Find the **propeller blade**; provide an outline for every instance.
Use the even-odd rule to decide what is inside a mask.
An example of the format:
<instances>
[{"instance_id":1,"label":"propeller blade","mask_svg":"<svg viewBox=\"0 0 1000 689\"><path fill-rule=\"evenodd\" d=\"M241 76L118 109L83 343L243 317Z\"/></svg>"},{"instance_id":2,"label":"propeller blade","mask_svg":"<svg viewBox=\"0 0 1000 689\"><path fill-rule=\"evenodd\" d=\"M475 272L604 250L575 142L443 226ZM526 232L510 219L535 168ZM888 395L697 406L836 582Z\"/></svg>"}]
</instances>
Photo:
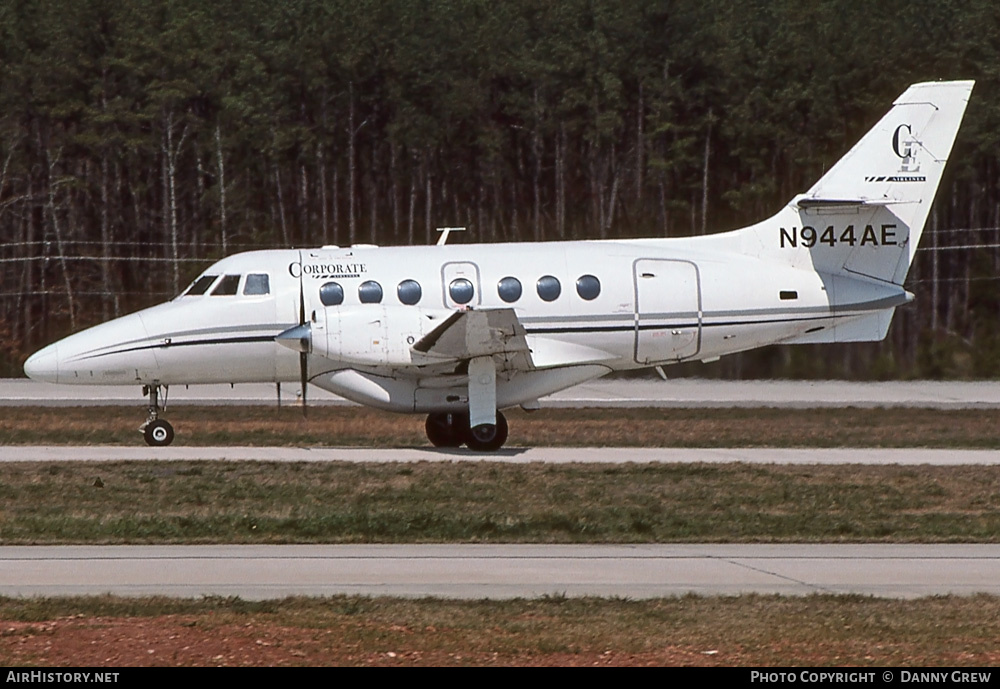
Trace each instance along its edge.
<instances>
[{"instance_id":1,"label":"propeller blade","mask_svg":"<svg viewBox=\"0 0 1000 689\"><path fill-rule=\"evenodd\" d=\"M301 386L302 398L302 409L303 417L307 419L307 388L308 376L307 363L308 353L306 352L300 352L300 359Z\"/></svg>"},{"instance_id":2,"label":"propeller blade","mask_svg":"<svg viewBox=\"0 0 1000 689\"><path fill-rule=\"evenodd\" d=\"M308 331L308 338L300 336L300 372L303 418L307 418L307 394L308 372L308 352L311 347L311 329L306 321L304 297L303 274L301 268L301 252L300 255L300 286L299 323L298 330L304 329Z\"/></svg>"}]
</instances>

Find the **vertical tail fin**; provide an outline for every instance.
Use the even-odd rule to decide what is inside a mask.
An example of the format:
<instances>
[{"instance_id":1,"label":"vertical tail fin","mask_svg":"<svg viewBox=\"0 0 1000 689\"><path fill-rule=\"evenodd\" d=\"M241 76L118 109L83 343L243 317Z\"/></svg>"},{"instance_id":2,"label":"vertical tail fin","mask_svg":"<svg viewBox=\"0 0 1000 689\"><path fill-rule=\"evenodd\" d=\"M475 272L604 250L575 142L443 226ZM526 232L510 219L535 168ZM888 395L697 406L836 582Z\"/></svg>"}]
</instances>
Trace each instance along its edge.
<instances>
[{"instance_id":1,"label":"vertical tail fin","mask_svg":"<svg viewBox=\"0 0 1000 689\"><path fill-rule=\"evenodd\" d=\"M895 101L890 111L806 193L797 197L771 220L754 227L763 246L775 247L781 256L794 264L811 263L816 270L831 274L846 274L901 285L911 264L974 84L970 81L915 83Z\"/></svg>"}]
</instances>

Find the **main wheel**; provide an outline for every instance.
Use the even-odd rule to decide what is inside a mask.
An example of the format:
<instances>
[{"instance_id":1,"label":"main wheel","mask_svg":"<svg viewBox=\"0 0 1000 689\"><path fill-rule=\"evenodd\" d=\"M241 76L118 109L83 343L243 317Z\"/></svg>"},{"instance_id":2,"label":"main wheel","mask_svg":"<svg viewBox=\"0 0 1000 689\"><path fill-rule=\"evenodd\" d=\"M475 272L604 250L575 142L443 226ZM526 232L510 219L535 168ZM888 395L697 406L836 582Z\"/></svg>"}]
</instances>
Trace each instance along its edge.
<instances>
[{"instance_id":1,"label":"main wheel","mask_svg":"<svg viewBox=\"0 0 1000 689\"><path fill-rule=\"evenodd\" d=\"M469 429L465 441L468 448L474 451L485 452L493 452L499 450L504 444L508 437L508 424L504 415L498 411L496 415L496 425L485 424Z\"/></svg>"},{"instance_id":2,"label":"main wheel","mask_svg":"<svg viewBox=\"0 0 1000 689\"><path fill-rule=\"evenodd\" d=\"M468 416L458 413L433 413L428 415L425 425L425 431L430 442L436 447L460 447L464 442L468 427Z\"/></svg>"},{"instance_id":3,"label":"main wheel","mask_svg":"<svg viewBox=\"0 0 1000 689\"><path fill-rule=\"evenodd\" d=\"M144 430L144 437L147 444L151 446L169 446L174 438L174 431L170 423L162 419L157 419L146 426Z\"/></svg>"}]
</instances>

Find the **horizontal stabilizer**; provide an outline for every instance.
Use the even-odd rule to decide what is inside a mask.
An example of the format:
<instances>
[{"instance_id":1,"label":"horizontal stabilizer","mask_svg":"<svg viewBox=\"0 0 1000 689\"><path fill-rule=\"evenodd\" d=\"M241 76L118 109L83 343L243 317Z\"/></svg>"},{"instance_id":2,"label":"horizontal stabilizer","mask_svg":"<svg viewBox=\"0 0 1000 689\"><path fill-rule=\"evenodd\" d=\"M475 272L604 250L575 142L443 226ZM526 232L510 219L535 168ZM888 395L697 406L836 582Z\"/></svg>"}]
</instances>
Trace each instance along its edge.
<instances>
[{"instance_id":1,"label":"horizontal stabilizer","mask_svg":"<svg viewBox=\"0 0 1000 689\"><path fill-rule=\"evenodd\" d=\"M904 203L904 201L889 199L878 199L856 198L852 199L838 198L834 199L830 198L819 198L802 196L795 201L795 205L800 209L827 208L849 208L866 206L870 207L887 206L893 204Z\"/></svg>"}]
</instances>

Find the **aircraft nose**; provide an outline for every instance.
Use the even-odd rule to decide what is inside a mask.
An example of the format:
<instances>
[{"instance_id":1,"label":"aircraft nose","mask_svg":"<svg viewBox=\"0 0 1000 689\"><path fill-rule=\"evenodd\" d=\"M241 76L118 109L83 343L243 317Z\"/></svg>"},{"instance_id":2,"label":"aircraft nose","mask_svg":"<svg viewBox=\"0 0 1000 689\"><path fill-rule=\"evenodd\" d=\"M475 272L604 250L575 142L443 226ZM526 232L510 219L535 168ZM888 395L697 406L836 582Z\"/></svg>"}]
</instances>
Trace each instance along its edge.
<instances>
[{"instance_id":1,"label":"aircraft nose","mask_svg":"<svg viewBox=\"0 0 1000 689\"><path fill-rule=\"evenodd\" d=\"M28 358L23 367L26 374L29 378L37 381L54 383L58 382L59 362L57 344L52 344L40 350Z\"/></svg>"}]
</instances>

